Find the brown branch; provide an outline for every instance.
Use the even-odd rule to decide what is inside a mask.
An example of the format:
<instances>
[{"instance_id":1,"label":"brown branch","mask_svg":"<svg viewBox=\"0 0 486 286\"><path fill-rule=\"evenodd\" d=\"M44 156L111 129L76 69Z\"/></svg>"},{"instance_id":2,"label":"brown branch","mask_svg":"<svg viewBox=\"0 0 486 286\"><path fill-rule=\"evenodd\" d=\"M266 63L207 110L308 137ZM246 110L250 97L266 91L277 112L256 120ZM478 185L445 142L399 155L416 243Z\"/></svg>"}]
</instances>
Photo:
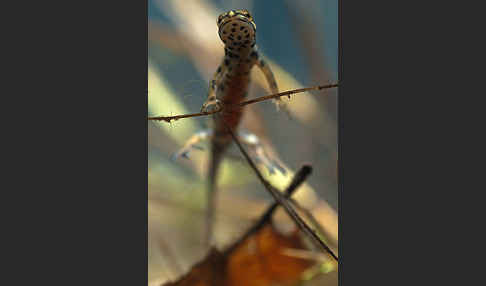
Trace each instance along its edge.
<instances>
[{"instance_id":1,"label":"brown branch","mask_svg":"<svg viewBox=\"0 0 486 286\"><path fill-rule=\"evenodd\" d=\"M223 109L218 109L213 111L207 112L203 112L188 114L172 116L164 116L152 117L148 117L148 120L162 121L162 120L167 122L170 123L170 121L185 118L196 117L200 116L204 116L217 113L221 111Z\"/></svg>"},{"instance_id":2,"label":"brown branch","mask_svg":"<svg viewBox=\"0 0 486 286\"><path fill-rule=\"evenodd\" d=\"M272 99L284 96L289 96L294 94L301 93L313 90L319 90L332 88L337 87L340 85L336 83L336 84L323 85L311 87L292 90L279 93L271 95L259 97L255 99L242 102L237 105L242 106L270 99Z\"/></svg>"},{"instance_id":3,"label":"brown branch","mask_svg":"<svg viewBox=\"0 0 486 286\"><path fill-rule=\"evenodd\" d=\"M221 119L227 130L238 147L261 182L264 186L269 192L279 205L283 206L284 209L291 218L296 224L300 230L310 237L313 242L324 252L328 252L337 262L338 260L337 256L333 252L319 237L299 216L296 212L288 202L282 195L282 194L266 181L261 174L254 163L237 138L233 132L230 127L227 126L225 122Z\"/></svg>"},{"instance_id":4,"label":"brown branch","mask_svg":"<svg viewBox=\"0 0 486 286\"><path fill-rule=\"evenodd\" d=\"M258 98L246 101L236 104L236 106L243 106L263 101L280 97L285 96L289 96L295 94L301 93L313 90L319 90L337 87L340 85L336 83L336 84L323 85L311 87L292 90L266 96L258 97ZM148 120L163 121L170 123L173 120L178 120L178 119L194 117L205 116L218 113L222 111L226 108L231 108L231 105L226 105L219 109L213 111L205 112L194 113L181 115L171 116L164 116L148 117Z\"/></svg>"}]
</instances>

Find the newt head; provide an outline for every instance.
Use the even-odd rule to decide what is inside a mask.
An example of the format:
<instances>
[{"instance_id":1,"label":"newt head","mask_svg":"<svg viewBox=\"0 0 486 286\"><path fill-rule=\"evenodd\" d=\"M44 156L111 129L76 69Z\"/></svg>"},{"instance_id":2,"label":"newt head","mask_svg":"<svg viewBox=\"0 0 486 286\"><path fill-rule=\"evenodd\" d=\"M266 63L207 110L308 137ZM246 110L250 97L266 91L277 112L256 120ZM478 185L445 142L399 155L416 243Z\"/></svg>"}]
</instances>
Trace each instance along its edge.
<instances>
[{"instance_id":1,"label":"newt head","mask_svg":"<svg viewBox=\"0 0 486 286\"><path fill-rule=\"evenodd\" d=\"M256 39L256 26L250 13L246 10L231 10L220 15L217 20L217 24L219 29L218 33L225 46L246 48L254 46Z\"/></svg>"}]
</instances>

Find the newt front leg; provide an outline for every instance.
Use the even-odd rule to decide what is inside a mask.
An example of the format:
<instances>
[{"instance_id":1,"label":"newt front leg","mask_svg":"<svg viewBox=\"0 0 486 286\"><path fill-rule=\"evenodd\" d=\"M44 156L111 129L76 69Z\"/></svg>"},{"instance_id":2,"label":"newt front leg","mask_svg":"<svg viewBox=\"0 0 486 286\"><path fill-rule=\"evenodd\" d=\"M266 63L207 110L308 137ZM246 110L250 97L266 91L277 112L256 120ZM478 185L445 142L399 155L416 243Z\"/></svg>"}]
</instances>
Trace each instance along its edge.
<instances>
[{"instance_id":1,"label":"newt front leg","mask_svg":"<svg viewBox=\"0 0 486 286\"><path fill-rule=\"evenodd\" d=\"M201 112L206 112L221 108L221 103L219 99L217 97L217 90L218 86L220 86L225 70L226 72L226 67L222 63L218 68L213 77L210 81L209 86L208 96L205 102L202 106L201 108Z\"/></svg>"},{"instance_id":2,"label":"newt front leg","mask_svg":"<svg viewBox=\"0 0 486 286\"><path fill-rule=\"evenodd\" d=\"M269 86L271 93L271 94L275 94L279 93L279 90L273 73L271 69L261 57L258 53L255 54L256 60L257 58L256 64L260 69L263 73ZM286 103L280 98L276 98L275 100L274 98L274 103L276 104L277 110L284 109L288 114L288 111Z\"/></svg>"}]
</instances>

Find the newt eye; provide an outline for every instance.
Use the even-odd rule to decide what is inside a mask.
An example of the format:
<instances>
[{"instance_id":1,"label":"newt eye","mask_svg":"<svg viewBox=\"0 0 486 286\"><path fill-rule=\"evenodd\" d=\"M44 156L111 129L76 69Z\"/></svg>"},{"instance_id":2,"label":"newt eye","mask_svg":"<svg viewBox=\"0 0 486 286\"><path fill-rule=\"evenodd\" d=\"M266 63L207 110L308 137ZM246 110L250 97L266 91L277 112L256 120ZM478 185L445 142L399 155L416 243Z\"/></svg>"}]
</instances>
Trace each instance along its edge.
<instances>
[{"instance_id":1,"label":"newt eye","mask_svg":"<svg viewBox=\"0 0 486 286\"><path fill-rule=\"evenodd\" d=\"M240 12L238 13L246 17L251 19L252 18L249 12L247 12L249 11L244 9L242 10L237 11Z\"/></svg>"},{"instance_id":2,"label":"newt eye","mask_svg":"<svg viewBox=\"0 0 486 286\"><path fill-rule=\"evenodd\" d=\"M220 15L217 20L217 21L218 26L221 22L223 18L223 15Z\"/></svg>"}]
</instances>

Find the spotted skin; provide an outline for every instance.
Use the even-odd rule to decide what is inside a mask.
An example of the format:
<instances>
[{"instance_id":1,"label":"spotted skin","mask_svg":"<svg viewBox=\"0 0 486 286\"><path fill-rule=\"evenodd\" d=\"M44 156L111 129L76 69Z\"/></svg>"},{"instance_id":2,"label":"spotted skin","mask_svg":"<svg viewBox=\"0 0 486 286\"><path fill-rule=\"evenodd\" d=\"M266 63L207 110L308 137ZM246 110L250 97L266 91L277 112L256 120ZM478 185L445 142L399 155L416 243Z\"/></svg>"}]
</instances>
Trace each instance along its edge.
<instances>
[{"instance_id":1,"label":"spotted skin","mask_svg":"<svg viewBox=\"0 0 486 286\"><path fill-rule=\"evenodd\" d=\"M200 111L210 111L225 105L232 105L242 102L247 97L251 70L255 65L261 69L268 83L272 93L278 93L278 88L273 73L270 68L259 55L256 44L256 26L248 10L232 10L220 15L217 20L218 32L220 38L224 44L225 55L209 83L209 90L207 99ZM232 142L232 138L226 129L236 130L242 118L243 108L231 108L230 112L226 111L213 115L214 130L206 132L201 132L193 136L184 150L181 154L186 155L190 147L203 140L211 133L211 157L209 167L207 214L206 220L207 228L206 244L210 245L212 238L212 233L215 205L217 173L225 151ZM266 163L272 171L271 162L263 151L261 144L255 144L254 136L246 134L239 136L242 141L255 150L259 160ZM282 104L282 100L276 99L277 106Z\"/></svg>"}]
</instances>

